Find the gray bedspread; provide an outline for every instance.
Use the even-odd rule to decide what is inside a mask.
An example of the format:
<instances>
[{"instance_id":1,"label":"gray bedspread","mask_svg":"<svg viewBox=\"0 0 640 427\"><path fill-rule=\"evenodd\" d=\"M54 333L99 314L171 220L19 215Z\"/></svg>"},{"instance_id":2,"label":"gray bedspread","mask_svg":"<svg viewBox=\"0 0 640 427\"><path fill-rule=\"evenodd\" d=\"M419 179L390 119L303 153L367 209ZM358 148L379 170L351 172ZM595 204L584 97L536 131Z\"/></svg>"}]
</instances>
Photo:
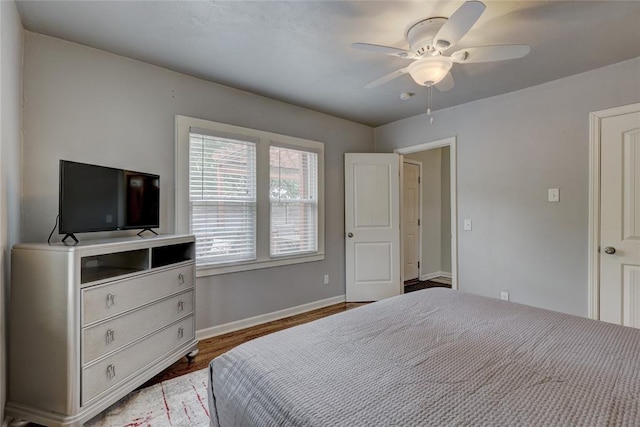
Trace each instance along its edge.
<instances>
[{"instance_id":1,"label":"gray bedspread","mask_svg":"<svg viewBox=\"0 0 640 427\"><path fill-rule=\"evenodd\" d=\"M446 425L600 425L640 425L640 330L620 326L446 289L428 289L388 299L250 341L214 359L210 364L209 404L213 426L423 426Z\"/></svg>"}]
</instances>

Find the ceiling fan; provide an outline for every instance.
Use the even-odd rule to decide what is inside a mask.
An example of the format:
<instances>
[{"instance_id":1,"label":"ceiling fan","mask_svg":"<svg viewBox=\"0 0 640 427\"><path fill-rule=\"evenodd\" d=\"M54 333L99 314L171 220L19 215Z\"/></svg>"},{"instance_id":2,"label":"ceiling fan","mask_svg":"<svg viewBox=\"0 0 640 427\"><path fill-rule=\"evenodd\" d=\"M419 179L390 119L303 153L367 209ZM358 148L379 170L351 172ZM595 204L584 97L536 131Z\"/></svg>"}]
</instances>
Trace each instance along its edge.
<instances>
[{"instance_id":1,"label":"ceiling fan","mask_svg":"<svg viewBox=\"0 0 640 427\"><path fill-rule=\"evenodd\" d=\"M474 63L498 61L523 57L530 52L530 47L526 45L502 45L471 47L456 51L445 57L445 52L456 44L471 28L479 18L485 9L485 5L479 1L467 1L448 18L438 17L429 18L420 21L409 28L406 35L411 50L365 43L352 43L352 47L357 49L394 56L413 61L410 65L390 73L366 85L367 89L375 87L408 73L420 85L430 87L434 86L442 92L451 89L454 84L450 71L454 63Z\"/></svg>"}]
</instances>

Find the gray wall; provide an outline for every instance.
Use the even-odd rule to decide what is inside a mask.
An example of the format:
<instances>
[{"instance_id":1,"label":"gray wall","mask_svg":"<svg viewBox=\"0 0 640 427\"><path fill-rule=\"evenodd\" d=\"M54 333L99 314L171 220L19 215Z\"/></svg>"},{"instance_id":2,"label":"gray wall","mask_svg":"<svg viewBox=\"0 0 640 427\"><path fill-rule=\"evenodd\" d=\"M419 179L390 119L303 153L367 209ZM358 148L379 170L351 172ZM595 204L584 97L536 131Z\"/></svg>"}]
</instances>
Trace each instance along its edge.
<instances>
[{"instance_id":1,"label":"gray wall","mask_svg":"<svg viewBox=\"0 0 640 427\"><path fill-rule=\"evenodd\" d=\"M179 114L325 142L326 209L325 234L326 259L322 261L197 279L197 328L202 329L344 294L344 194L343 153L348 152L373 152L373 130L369 127L194 78L161 68L46 36L26 32L24 73L25 125L24 133L23 236L24 241L45 241L53 225L58 208L58 162L60 158L158 173L161 177L161 232L174 232L174 115ZM323 285L323 274L330 274L330 285ZM83 240L95 237L87 234L78 236Z\"/></svg>"},{"instance_id":2,"label":"gray wall","mask_svg":"<svg viewBox=\"0 0 640 427\"><path fill-rule=\"evenodd\" d=\"M457 136L459 285L461 290L498 298L500 290L508 290L513 301L579 315L587 316L588 154L589 112L632 103L640 102L640 57L632 60L518 91L435 112L433 125L423 114L374 129L377 151L390 152L395 148L409 146L453 136ZM548 187L559 187L561 202L547 203ZM473 231L462 231L463 218L473 219Z\"/></svg>"},{"instance_id":3,"label":"gray wall","mask_svg":"<svg viewBox=\"0 0 640 427\"><path fill-rule=\"evenodd\" d=\"M1 1L0 6L0 167L0 336L0 423L4 418L4 408L6 400L6 309L9 296L9 272L10 247L19 240L20 217L21 138L22 120L22 63L23 29L14 1Z\"/></svg>"}]
</instances>

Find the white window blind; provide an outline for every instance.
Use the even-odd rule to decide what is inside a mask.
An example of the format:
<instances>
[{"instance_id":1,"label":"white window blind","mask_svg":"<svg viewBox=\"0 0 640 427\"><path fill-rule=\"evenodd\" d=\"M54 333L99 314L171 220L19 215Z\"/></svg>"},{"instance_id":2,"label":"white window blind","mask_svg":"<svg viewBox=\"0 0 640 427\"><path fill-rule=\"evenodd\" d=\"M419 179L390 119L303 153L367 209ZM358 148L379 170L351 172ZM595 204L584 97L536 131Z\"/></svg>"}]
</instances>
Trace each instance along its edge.
<instances>
[{"instance_id":1,"label":"white window blind","mask_svg":"<svg viewBox=\"0 0 640 427\"><path fill-rule=\"evenodd\" d=\"M252 260L256 258L256 145L254 141L247 140L241 136L208 134L192 128L189 134L189 200L191 217L190 230L196 237L196 260L199 265Z\"/></svg>"},{"instance_id":2,"label":"white window blind","mask_svg":"<svg viewBox=\"0 0 640 427\"><path fill-rule=\"evenodd\" d=\"M196 234L196 265L198 277L237 272L323 260L325 256L324 231L324 143L316 141L184 116L176 116L176 232Z\"/></svg>"},{"instance_id":3,"label":"white window blind","mask_svg":"<svg viewBox=\"0 0 640 427\"><path fill-rule=\"evenodd\" d=\"M270 195L271 209L270 224L271 228L270 253L272 257L309 253L318 251L318 153L275 146L270 146Z\"/></svg>"}]
</instances>

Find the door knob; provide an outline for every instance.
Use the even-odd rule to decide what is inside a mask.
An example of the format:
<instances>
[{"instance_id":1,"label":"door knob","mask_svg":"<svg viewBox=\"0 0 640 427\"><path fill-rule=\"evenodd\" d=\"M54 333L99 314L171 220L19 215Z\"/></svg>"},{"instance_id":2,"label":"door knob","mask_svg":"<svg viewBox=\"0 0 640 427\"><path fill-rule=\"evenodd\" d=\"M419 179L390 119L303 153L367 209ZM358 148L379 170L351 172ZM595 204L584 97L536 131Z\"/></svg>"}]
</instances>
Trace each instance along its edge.
<instances>
[{"instance_id":1,"label":"door knob","mask_svg":"<svg viewBox=\"0 0 640 427\"><path fill-rule=\"evenodd\" d=\"M613 247L608 246L604 248L604 252L607 254L612 255L610 254L615 254L616 250L614 247Z\"/></svg>"},{"instance_id":2,"label":"door knob","mask_svg":"<svg viewBox=\"0 0 640 427\"><path fill-rule=\"evenodd\" d=\"M353 233L351 232L350 232L346 235L350 238L354 237L353 236Z\"/></svg>"}]
</instances>

